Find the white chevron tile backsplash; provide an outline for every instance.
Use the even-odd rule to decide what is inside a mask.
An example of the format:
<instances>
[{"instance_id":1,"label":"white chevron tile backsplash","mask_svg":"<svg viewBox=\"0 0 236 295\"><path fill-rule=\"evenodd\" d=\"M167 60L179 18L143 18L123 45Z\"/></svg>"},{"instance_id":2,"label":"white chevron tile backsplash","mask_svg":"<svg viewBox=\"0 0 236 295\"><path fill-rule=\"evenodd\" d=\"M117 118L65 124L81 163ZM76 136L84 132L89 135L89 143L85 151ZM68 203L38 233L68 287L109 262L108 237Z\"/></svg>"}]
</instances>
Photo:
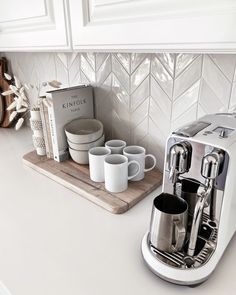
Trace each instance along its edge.
<instances>
[{"instance_id":1,"label":"white chevron tile backsplash","mask_svg":"<svg viewBox=\"0 0 236 295\"><path fill-rule=\"evenodd\" d=\"M158 166L162 169L164 160L164 151L166 138L172 130L205 114L223 111L231 111L236 109L236 55L222 55L218 54L212 55L159 53L154 54L136 53L4 53L11 65L12 72L19 77L22 82L38 85L44 81L56 79L62 82L64 86L72 86L81 83L91 83L94 87L96 115L104 124L107 138L122 138L130 144L140 144L147 148L147 151L156 154ZM36 88L29 93L31 100L36 100L38 93ZM43 88L41 94L48 89Z\"/></svg>"}]
</instances>

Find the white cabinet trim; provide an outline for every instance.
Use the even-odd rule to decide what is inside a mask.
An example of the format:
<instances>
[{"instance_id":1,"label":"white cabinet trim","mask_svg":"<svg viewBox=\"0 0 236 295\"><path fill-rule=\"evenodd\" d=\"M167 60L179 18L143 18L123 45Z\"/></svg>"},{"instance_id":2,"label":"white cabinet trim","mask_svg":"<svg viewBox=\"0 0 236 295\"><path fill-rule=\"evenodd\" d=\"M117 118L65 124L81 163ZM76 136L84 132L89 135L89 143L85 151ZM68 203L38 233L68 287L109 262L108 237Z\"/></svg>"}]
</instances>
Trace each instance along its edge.
<instances>
[{"instance_id":1,"label":"white cabinet trim","mask_svg":"<svg viewBox=\"0 0 236 295\"><path fill-rule=\"evenodd\" d=\"M74 49L85 51L91 50L128 51L155 51L196 52L236 52L236 33L234 28L236 27L236 0L211 0L207 1L199 0L184 0L180 1L172 0L111 0L84 0L80 1L74 0L70 0L71 20ZM177 3L172 9L168 9L168 4ZM196 10L192 7L194 2Z\"/></svg>"},{"instance_id":2,"label":"white cabinet trim","mask_svg":"<svg viewBox=\"0 0 236 295\"><path fill-rule=\"evenodd\" d=\"M45 5L44 13L35 17L21 18L4 22L0 22L0 51L43 51L56 50L61 51L71 50L71 43L70 28L68 18L68 0L44 0L44 7Z\"/></svg>"}]
</instances>

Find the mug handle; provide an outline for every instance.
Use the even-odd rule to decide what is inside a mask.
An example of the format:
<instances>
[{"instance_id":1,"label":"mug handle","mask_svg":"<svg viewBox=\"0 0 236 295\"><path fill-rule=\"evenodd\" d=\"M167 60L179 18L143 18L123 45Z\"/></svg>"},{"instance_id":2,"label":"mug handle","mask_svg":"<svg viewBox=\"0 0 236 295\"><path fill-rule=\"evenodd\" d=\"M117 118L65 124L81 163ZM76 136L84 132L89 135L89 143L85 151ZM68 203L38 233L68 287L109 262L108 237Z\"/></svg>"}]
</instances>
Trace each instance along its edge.
<instances>
[{"instance_id":1,"label":"mug handle","mask_svg":"<svg viewBox=\"0 0 236 295\"><path fill-rule=\"evenodd\" d=\"M130 164L136 164L138 166L138 170L137 171L134 175L128 176L128 180L132 179L133 178L138 175L141 169L139 162L138 162L134 160L128 162L128 168Z\"/></svg>"},{"instance_id":2,"label":"mug handle","mask_svg":"<svg viewBox=\"0 0 236 295\"><path fill-rule=\"evenodd\" d=\"M153 169L156 165L156 160L155 156L151 154L147 154L145 157L145 161L147 157L148 159L148 157L152 158L154 163L153 164L150 168L144 169L144 172L147 172Z\"/></svg>"},{"instance_id":3,"label":"mug handle","mask_svg":"<svg viewBox=\"0 0 236 295\"><path fill-rule=\"evenodd\" d=\"M175 251L179 251L182 247L185 239L186 232L185 227L181 224L179 220L174 220L173 223L174 221L175 231L175 235L176 243L174 247L173 245L173 247Z\"/></svg>"}]
</instances>

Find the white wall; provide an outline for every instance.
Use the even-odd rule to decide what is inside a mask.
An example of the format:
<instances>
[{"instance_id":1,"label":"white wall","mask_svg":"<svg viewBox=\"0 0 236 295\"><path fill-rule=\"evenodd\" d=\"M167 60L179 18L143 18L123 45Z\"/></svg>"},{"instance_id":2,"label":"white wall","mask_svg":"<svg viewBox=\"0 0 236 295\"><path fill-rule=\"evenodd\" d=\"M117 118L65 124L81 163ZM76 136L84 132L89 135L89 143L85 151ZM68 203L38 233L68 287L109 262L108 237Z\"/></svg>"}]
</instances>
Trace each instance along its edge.
<instances>
[{"instance_id":1,"label":"white wall","mask_svg":"<svg viewBox=\"0 0 236 295\"><path fill-rule=\"evenodd\" d=\"M236 105L236 75L235 71L236 61L236 55L208 55L186 54L168 54L82 53L6 53L5 56L9 59L13 73L19 77L21 81L37 85L45 81L56 79L62 82L64 86L82 83L90 83L95 86L95 95L97 116L105 125L107 138L122 138L130 144L139 144L146 147L148 151L155 154L158 160L158 166L162 169L163 164L164 146L167 135L174 129L207 113L232 110ZM33 102L37 96L36 90L29 92L30 98Z\"/></svg>"}]
</instances>

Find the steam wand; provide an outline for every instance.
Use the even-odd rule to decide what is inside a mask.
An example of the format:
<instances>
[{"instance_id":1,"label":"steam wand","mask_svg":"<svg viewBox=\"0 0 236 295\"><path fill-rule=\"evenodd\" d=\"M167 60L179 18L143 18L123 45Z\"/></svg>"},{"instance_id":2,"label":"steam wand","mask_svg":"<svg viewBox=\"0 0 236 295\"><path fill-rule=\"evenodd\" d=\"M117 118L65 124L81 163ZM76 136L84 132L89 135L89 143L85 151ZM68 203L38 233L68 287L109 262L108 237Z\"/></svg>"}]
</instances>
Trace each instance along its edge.
<instances>
[{"instance_id":1,"label":"steam wand","mask_svg":"<svg viewBox=\"0 0 236 295\"><path fill-rule=\"evenodd\" d=\"M215 149L212 153L205 155L202 161L201 173L205 180L205 184L201 184L198 189L197 193L198 199L197 203L195 207L194 213L191 230L189 244L187 252L189 256L194 256L196 245L199 228L204 207L209 206L211 193L212 191L215 178L220 174L220 167L223 161L223 155L221 151Z\"/></svg>"},{"instance_id":2,"label":"steam wand","mask_svg":"<svg viewBox=\"0 0 236 295\"><path fill-rule=\"evenodd\" d=\"M206 207L209 205L209 201L211 193L213 186L213 179L206 179L205 181L205 185L200 185L197 192L198 198L198 199L197 203L195 207L194 214L192 224L190 237L188 250L188 254L189 256L193 256L195 251L198 233L201 220L204 207Z\"/></svg>"}]
</instances>

